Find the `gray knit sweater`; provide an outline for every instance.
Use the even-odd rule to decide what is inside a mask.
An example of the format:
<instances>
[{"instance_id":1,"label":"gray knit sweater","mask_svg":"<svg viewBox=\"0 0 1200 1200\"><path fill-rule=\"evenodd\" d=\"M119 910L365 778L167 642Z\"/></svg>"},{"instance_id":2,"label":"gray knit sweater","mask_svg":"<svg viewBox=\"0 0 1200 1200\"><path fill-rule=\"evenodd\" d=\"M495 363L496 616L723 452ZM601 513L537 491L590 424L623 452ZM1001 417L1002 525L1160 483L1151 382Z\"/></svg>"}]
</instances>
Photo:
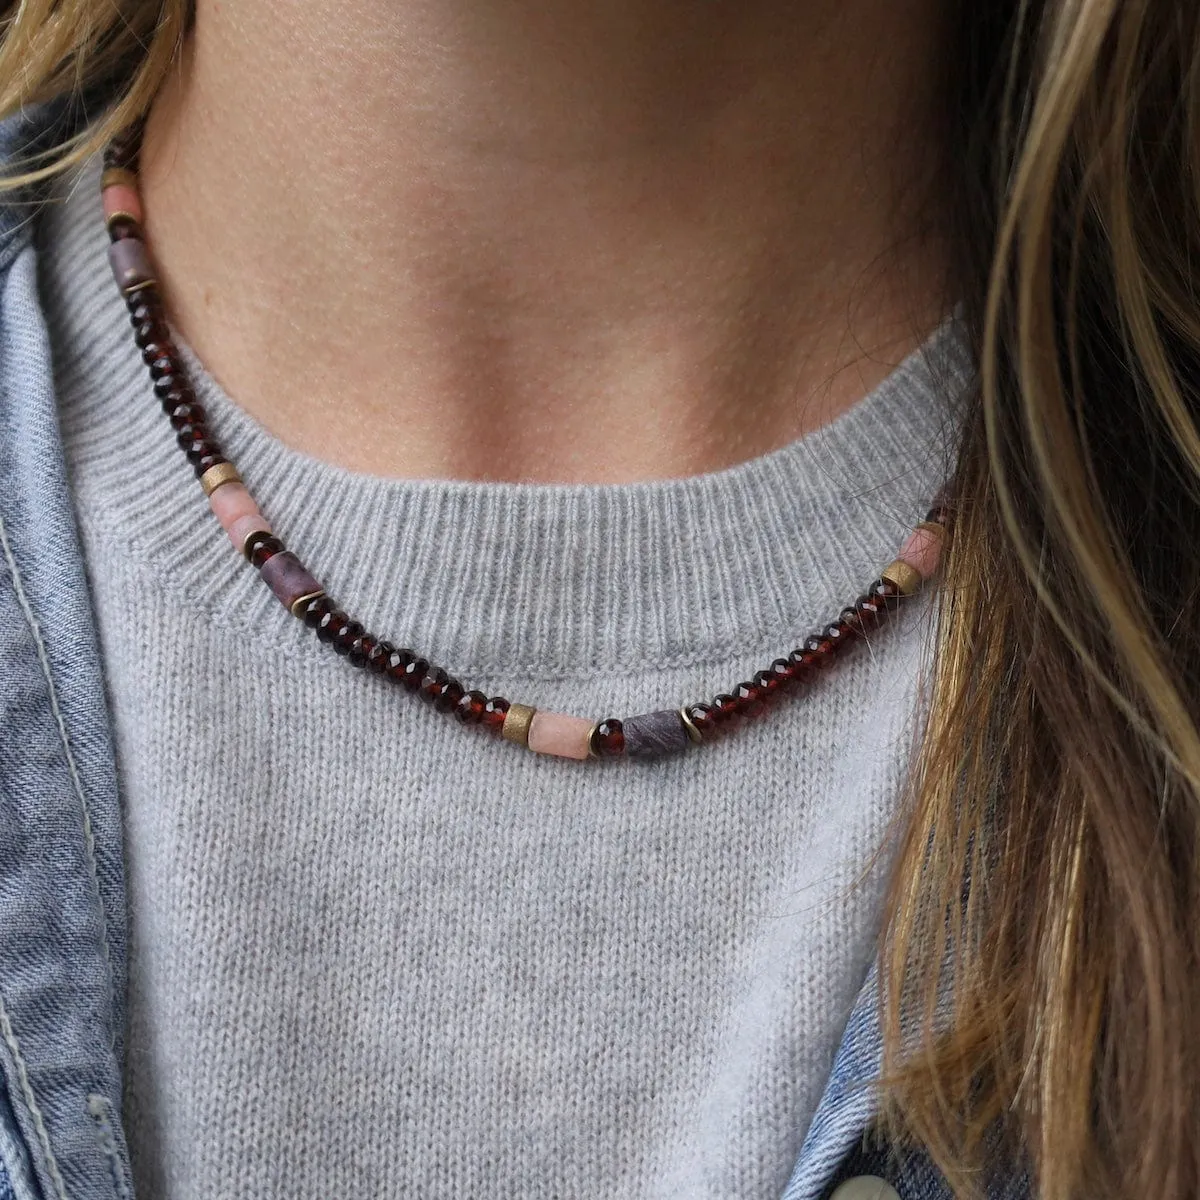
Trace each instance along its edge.
<instances>
[{"instance_id":1,"label":"gray knit sweater","mask_svg":"<svg viewBox=\"0 0 1200 1200\"><path fill-rule=\"evenodd\" d=\"M721 743L658 762L549 760L448 720L384 681L353 670L286 614L220 532L154 400L107 266L95 161L41 220L42 269L67 447L105 657L126 815L132 941L127 1119L140 1194L159 1200L327 1200L331 1197L769 1198L781 1192L822 1089L850 1004L874 952L892 820L922 707L919 688L934 607L928 594L806 692ZM945 479L968 365L957 333L947 329L842 417L805 438L732 468L690 478L616 485L534 485L370 478L309 458L268 435L187 355L216 432L281 535L367 626L423 652L484 691L583 716L642 712L712 696L785 653L872 580Z\"/></svg>"}]
</instances>

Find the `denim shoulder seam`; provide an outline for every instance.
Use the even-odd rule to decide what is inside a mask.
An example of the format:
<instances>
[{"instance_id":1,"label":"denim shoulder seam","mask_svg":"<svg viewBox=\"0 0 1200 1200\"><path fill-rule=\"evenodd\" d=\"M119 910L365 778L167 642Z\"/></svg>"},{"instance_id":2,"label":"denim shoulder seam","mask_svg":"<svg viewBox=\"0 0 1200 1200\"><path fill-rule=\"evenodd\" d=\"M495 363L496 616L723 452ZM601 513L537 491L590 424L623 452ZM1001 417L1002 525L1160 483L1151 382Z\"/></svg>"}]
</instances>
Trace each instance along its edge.
<instances>
[{"instance_id":1,"label":"denim shoulder seam","mask_svg":"<svg viewBox=\"0 0 1200 1200\"><path fill-rule=\"evenodd\" d=\"M0 997L0 1032L13 1057L22 1094L37 1132L46 1159L47 1169L56 1191L59 1200L67 1200L65 1184L52 1148L43 1116L33 1091L26 1064L2 997Z\"/></svg>"},{"instance_id":2,"label":"denim shoulder seam","mask_svg":"<svg viewBox=\"0 0 1200 1200\"><path fill-rule=\"evenodd\" d=\"M4 519L0 514L0 546L12 576L14 592L36 645L37 654L47 686L51 708L62 744L70 777L79 801L84 835L85 853L93 896L100 918L101 948L110 994L114 981L109 944L109 922L100 888L96 859L94 835L90 812L82 782L71 745L40 628L25 591L19 568L11 548ZM114 1031L109 1030L111 1043Z\"/></svg>"}]
</instances>

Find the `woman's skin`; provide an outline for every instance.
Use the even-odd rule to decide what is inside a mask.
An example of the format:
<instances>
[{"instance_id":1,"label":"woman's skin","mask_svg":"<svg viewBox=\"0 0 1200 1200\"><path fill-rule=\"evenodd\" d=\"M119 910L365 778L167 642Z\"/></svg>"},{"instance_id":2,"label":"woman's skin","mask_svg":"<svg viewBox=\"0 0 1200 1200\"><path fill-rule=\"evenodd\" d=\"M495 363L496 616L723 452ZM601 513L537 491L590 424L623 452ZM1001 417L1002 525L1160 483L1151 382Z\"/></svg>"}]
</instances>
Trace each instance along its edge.
<instances>
[{"instance_id":1,"label":"woman's skin","mask_svg":"<svg viewBox=\"0 0 1200 1200\"><path fill-rule=\"evenodd\" d=\"M385 475L535 482L626 482L716 470L785 444L851 406L929 332L946 312L945 259L936 206L945 5L923 0L199 0L195 36L149 115L142 165L148 232L175 325L237 402L291 446L354 469Z\"/></svg>"}]
</instances>

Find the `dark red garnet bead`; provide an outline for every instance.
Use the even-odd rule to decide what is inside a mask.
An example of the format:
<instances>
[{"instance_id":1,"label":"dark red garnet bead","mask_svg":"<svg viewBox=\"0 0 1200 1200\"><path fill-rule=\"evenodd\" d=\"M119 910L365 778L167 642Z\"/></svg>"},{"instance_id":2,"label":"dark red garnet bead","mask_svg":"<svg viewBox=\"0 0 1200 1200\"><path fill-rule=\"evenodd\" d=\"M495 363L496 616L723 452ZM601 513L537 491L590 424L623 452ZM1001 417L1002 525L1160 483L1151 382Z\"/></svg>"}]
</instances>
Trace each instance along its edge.
<instances>
[{"instance_id":1,"label":"dark red garnet bead","mask_svg":"<svg viewBox=\"0 0 1200 1200\"><path fill-rule=\"evenodd\" d=\"M198 478L203 475L212 467L228 461L220 452L210 447L209 452L196 458L193 465Z\"/></svg>"},{"instance_id":2,"label":"dark red garnet bead","mask_svg":"<svg viewBox=\"0 0 1200 1200\"><path fill-rule=\"evenodd\" d=\"M713 710L708 704L700 703L686 707L687 714L696 730L703 740L715 734L718 722Z\"/></svg>"},{"instance_id":3,"label":"dark red garnet bead","mask_svg":"<svg viewBox=\"0 0 1200 1200\"><path fill-rule=\"evenodd\" d=\"M273 556L284 551L285 547L281 540L274 536L269 534L264 535L254 534L247 541L250 561L256 568L260 567Z\"/></svg>"},{"instance_id":4,"label":"dark red garnet bead","mask_svg":"<svg viewBox=\"0 0 1200 1200\"><path fill-rule=\"evenodd\" d=\"M328 613L333 611L335 606L332 600L326 595L319 595L306 603L301 614L305 624L310 628L315 629L319 626L321 619ZM260 537L257 533L252 537Z\"/></svg>"},{"instance_id":5,"label":"dark red garnet bead","mask_svg":"<svg viewBox=\"0 0 1200 1200\"><path fill-rule=\"evenodd\" d=\"M430 665L420 683L419 690L420 697L428 702L433 703L441 699L451 681L450 675L443 669L436 666Z\"/></svg>"},{"instance_id":6,"label":"dark red garnet bead","mask_svg":"<svg viewBox=\"0 0 1200 1200\"><path fill-rule=\"evenodd\" d=\"M780 681L771 670L764 670L756 673L751 680L764 700L768 699L776 693L780 686Z\"/></svg>"},{"instance_id":7,"label":"dark red garnet bead","mask_svg":"<svg viewBox=\"0 0 1200 1200\"><path fill-rule=\"evenodd\" d=\"M434 704L435 709L440 712L452 712L462 698L465 690L461 682L454 677L450 677L439 696L435 699Z\"/></svg>"},{"instance_id":8,"label":"dark red garnet bead","mask_svg":"<svg viewBox=\"0 0 1200 1200\"><path fill-rule=\"evenodd\" d=\"M414 693L419 690L426 675L430 668L429 662L419 657L413 657L405 665L400 673L396 676L406 689Z\"/></svg>"},{"instance_id":9,"label":"dark red garnet bead","mask_svg":"<svg viewBox=\"0 0 1200 1200\"><path fill-rule=\"evenodd\" d=\"M346 661L353 667L365 667L367 663L367 652L374 644L374 639L356 620L352 620L342 632L342 641L350 643L342 652L346 657ZM349 632L357 628L358 632L352 637Z\"/></svg>"},{"instance_id":10,"label":"dark red garnet bead","mask_svg":"<svg viewBox=\"0 0 1200 1200\"><path fill-rule=\"evenodd\" d=\"M795 674L794 665L790 659L782 657L772 661L769 671L779 687L785 687L793 682Z\"/></svg>"},{"instance_id":11,"label":"dark red garnet bead","mask_svg":"<svg viewBox=\"0 0 1200 1200\"><path fill-rule=\"evenodd\" d=\"M803 648L813 656L811 661L816 668L820 670L828 669L834 661L834 644L822 634L814 634L805 640Z\"/></svg>"},{"instance_id":12,"label":"dark red garnet bead","mask_svg":"<svg viewBox=\"0 0 1200 1200\"><path fill-rule=\"evenodd\" d=\"M868 587L868 594L880 600L887 611L893 611L898 608L903 596L898 586L890 580L879 578Z\"/></svg>"},{"instance_id":13,"label":"dark red garnet bead","mask_svg":"<svg viewBox=\"0 0 1200 1200\"><path fill-rule=\"evenodd\" d=\"M477 690L472 690L463 694L454 708L454 715L462 724L476 724L481 721L488 698L481 692Z\"/></svg>"},{"instance_id":14,"label":"dark red garnet bead","mask_svg":"<svg viewBox=\"0 0 1200 1200\"><path fill-rule=\"evenodd\" d=\"M400 648L390 647L385 667L385 673L391 678L398 682L404 682L406 671L409 665L415 661L417 657L414 651L407 648Z\"/></svg>"},{"instance_id":15,"label":"dark red garnet bead","mask_svg":"<svg viewBox=\"0 0 1200 1200\"><path fill-rule=\"evenodd\" d=\"M202 426L206 418L205 409L197 402L182 402L171 409L167 415L172 426L178 433L189 426Z\"/></svg>"},{"instance_id":16,"label":"dark red garnet bead","mask_svg":"<svg viewBox=\"0 0 1200 1200\"><path fill-rule=\"evenodd\" d=\"M733 695L736 701L738 714L751 720L761 715L765 709L763 694L759 688L752 682L741 682L734 690Z\"/></svg>"},{"instance_id":17,"label":"dark red garnet bead","mask_svg":"<svg viewBox=\"0 0 1200 1200\"><path fill-rule=\"evenodd\" d=\"M726 693L722 693L714 697L711 704L711 710L715 727L719 729L727 727L739 711L739 703L735 696Z\"/></svg>"},{"instance_id":18,"label":"dark red garnet bead","mask_svg":"<svg viewBox=\"0 0 1200 1200\"><path fill-rule=\"evenodd\" d=\"M335 608L324 613L316 626L316 632L319 639L326 644L332 644L341 632L350 623L350 619L346 613Z\"/></svg>"},{"instance_id":19,"label":"dark red garnet bead","mask_svg":"<svg viewBox=\"0 0 1200 1200\"><path fill-rule=\"evenodd\" d=\"M381 674L386 672L388 657L395 648L390 642L382 639L374 640L366 654L366 666L374 673Z\"/></svg>"},{"instance_id":20,"label":"dark red garnet bead","mask_svg":"<svg viewBox=\"0 0 1200 1200\"><path fill-rule=\"evenodd\" d=\"M342 656L348 656L354 644L364 633L364 627L358 622L352 619L347 619L345 623L335 631L330 642L335 652Z\"/></svg>"},{"instance_id":21,"label":"dark red garnet bead","mask_svg":"<svg viewBox=\"0 0 1200 1200\"><path fill-rule=\"evenodd\" d=\"M509 700L502 697L492 697L486 701L480 722L486 727L495 732L499 732L503 725L510 706Z\"/></svg>"},{"instance_id":22,"label":"dark red garnet bead","mask_svg":"<svg viewBox=\"0 0 1200 1200\"><path fill-rule=\"evenodd\" d=\"M623 755L625 748L625 737L622 722L615 718L609 718L600 722L592 732L591 746L597 755L603 757L611 757Z\"/></svg>"}]
</instances>

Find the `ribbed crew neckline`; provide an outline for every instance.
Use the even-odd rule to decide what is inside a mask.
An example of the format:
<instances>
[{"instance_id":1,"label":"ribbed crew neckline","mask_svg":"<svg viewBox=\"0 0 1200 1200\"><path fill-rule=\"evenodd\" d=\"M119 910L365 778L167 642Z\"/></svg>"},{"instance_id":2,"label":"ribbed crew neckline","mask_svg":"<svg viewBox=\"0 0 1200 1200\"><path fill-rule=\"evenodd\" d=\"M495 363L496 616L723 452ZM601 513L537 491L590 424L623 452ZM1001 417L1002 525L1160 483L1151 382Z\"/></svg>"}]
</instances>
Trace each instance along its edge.
<instances>
[{"instance_id":1,"label":"ribbed crew neckline","mask_svg":"<svg viewBox=\"0 0 1200 1200\"><path fill-rule=\"evenodd\" d=\"M339 603L379 635L409 645L466 677L561 678L603 670L650 670L716 659L784 653L815 625L832 618L880 570L951 471L960 405L973 371L961 329L951 320L862 399L831 422L773 451L716 472L623 484L541 484L377 477L347 470L288 447L236 404L182 339L176 340L215 434L277 531ZM97 155L58 188L39 218L40 275L64 406L62 420L82 519L110 536L115 551L142 559L153 585L173 589L181 602L242 629L259 644L294 645L295 633L254 570L236 554L216 524L154 396L108 265Z\"/></svg>"}]
</instances>

